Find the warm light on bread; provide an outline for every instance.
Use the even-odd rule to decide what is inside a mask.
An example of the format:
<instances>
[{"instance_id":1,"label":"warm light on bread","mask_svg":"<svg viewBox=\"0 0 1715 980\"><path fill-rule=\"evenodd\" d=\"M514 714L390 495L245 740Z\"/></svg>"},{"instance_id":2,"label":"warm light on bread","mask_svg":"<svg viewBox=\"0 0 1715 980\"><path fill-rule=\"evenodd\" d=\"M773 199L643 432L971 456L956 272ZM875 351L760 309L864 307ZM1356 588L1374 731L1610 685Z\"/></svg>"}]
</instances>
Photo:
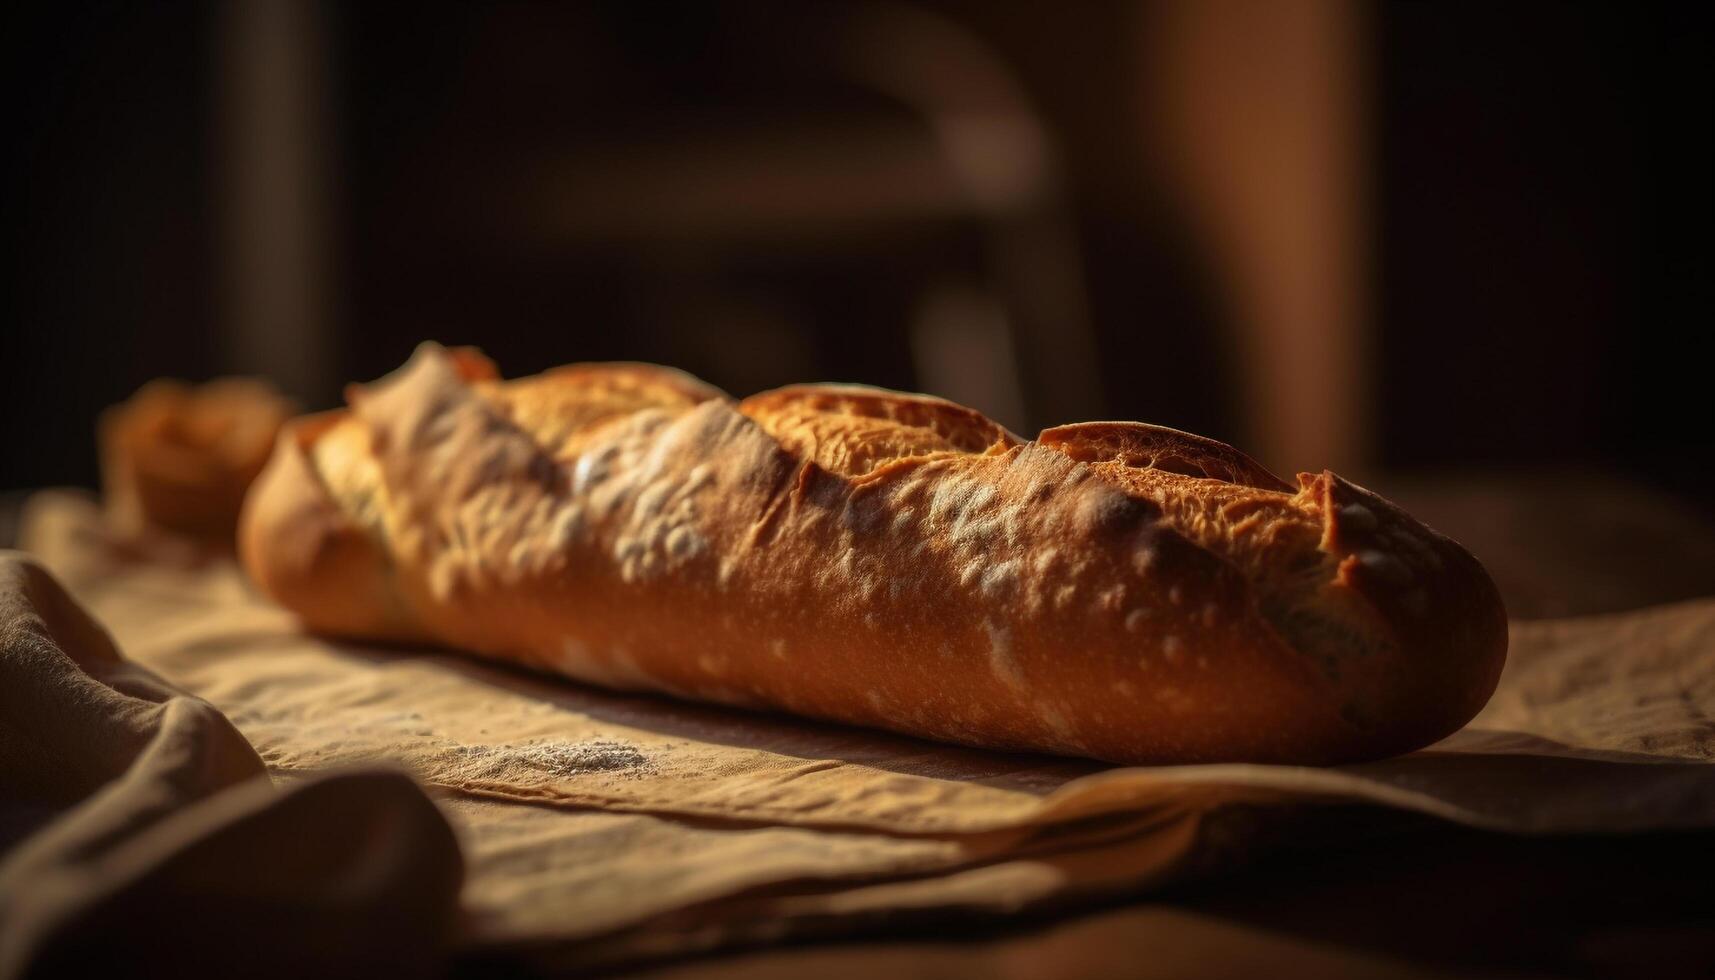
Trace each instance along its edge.
<instances>
[{"instance_id":1,"label":"warm light on bread","mask_svg":"<svg viewBox=\"0 0 1715 980\"><path fill-rule=\"evenodd\" d=\"M938 399L851 386L795 386L736 402L680 371L644 365L578 365L507 383L475 352L427 345L396 375L349 392L350 408L292 423L246 503L240 548L253 579L315 631L356 638L440 643L603 685L791 712L973 745L1072 754L1125 763L1220 761L1327 763L1407 752L1452 732L1476 713L1494 689L1506 651L1505 613L1490 579L1472 556L1379 497L1330 473L1302 474L1293 488L1228 445L1136 422L1063 425L1026 442L974 411Z\"/></svg>"}]
</instances>

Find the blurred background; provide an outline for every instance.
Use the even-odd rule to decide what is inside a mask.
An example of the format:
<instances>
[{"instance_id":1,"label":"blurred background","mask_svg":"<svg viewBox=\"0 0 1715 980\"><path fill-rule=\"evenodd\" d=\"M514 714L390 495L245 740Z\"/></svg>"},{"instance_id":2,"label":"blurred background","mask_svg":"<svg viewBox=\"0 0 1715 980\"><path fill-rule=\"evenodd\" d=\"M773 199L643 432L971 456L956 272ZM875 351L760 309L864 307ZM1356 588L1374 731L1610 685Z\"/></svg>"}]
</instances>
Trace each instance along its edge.
<instances>
[{"instance_id":1,"label":"blurred background","mask_svg":"<svg viewBox=\"0 0 1715 980\"><path fill-rule=\"evenodd\" d=\"M389 372L423 339L480 345L511 375L577 360L638 359L679 365L739 395L797 380L842 380L929 391L978 407L1025 435L1068 420L1140 419L1221 437L1284 473L1329 466L1396 496L1491 560L1511 600L1545 613L1614 605L1641 569L1692 595L1715 583L1709 373L1696 346L1711 325L1711 16L1706 6L1364 4L1334 0L1029 3L968 1L391 5L240 0L224 3L12 5L5 17L5 227L11 243L4 316L0 490L95 482L94 416L153 376L265 375L310 408L336 404L343 383ZM1570 534L1601 544L1589 601L1526 587L1559 561Z\"/></svg>"}]
</instances>

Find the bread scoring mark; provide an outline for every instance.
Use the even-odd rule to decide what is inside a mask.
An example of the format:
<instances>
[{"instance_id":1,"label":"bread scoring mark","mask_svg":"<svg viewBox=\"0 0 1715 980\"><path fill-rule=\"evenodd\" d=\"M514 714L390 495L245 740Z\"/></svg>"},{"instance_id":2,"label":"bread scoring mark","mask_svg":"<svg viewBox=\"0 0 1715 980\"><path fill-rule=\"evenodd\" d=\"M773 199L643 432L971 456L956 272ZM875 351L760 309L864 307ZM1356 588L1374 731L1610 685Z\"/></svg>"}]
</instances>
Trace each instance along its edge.
<instances>
[{"instance_id":1,"label":"bread scoring mark","mask_svg":"<svg viewBox=\"0 0 1715 980\"><path fill-rule=\"evenodd\" d=\"M802 385L754 395L738 405L738 409L794 456L847 479L859 479L902 459L940 457L996 451L1020 441L1000 426L971 409L932 397L850 386Z\"/></svg>"}]
</instances>

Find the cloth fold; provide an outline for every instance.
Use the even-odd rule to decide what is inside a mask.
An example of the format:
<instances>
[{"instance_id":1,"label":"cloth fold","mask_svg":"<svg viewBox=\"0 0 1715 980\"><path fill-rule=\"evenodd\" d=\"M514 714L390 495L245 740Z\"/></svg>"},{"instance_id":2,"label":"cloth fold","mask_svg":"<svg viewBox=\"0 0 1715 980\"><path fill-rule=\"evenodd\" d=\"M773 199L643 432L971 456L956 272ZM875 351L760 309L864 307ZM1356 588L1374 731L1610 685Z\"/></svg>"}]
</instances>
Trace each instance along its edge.
<instances>
[{"instance_id":1,"label":"cloth fold","mask_svg":"<svg viewBox=\"0 0 1715 980\"><path fill-rule=\"evenodd\" d=\"M256 976L349 975L380 965L399 975L428 975L439 967L460 881L459 849L444 819L411 780L399 772L361 771L328 775L277 791L252 747L219 711L122 658L107 635L38 563L0 551L0 810L12 838L33 831L0 861L0 975L87 975L95 969L132 973L199 968Z\"/></svg>"},{"instance_id":2,"label":"cloth fold","mask_svg":"<svg viewBox=\"0 0 1715 980\"><path fill-rule=\"evenodd\" d=\"M459 897L464 912L449 940L467 957L554 969L596 969L792 937L851 935L904 922L1003 917L1142 891L1249 860L1283 838L1300 847L1357 833L1393 832L1430 819L1514 834L1604 834L1715 828L1715 600L1588 620L1514 624L1510 665L1494 700L1468 728L1429 750L1380 762L1329 769L1236 765L1117 769L1086 761L982 752L813 722L598 690L442 651L337 645L304 635L286 614L255 597L229 561L143 561L110 543L88 502L43 494L26 515L24 541L114 633L130 658L224 712L289 798L351 766L398 765L427 787L462 841L468 874ZM370 850L327 843L330 863L363 863Z\"/></svg>"}]
</instances>

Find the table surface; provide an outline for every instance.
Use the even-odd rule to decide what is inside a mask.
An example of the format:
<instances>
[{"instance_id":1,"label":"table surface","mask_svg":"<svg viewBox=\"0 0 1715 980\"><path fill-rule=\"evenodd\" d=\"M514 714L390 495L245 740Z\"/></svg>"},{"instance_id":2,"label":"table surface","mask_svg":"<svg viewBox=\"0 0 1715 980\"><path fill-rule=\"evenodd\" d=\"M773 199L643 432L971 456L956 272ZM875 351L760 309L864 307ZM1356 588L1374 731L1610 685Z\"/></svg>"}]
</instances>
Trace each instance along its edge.
<instances>
[{"instance_id":1,"label":"table surface","mask_svg":"<svg viewBox=\"0 0 1715 980\"><path fill-rule=\"evenodd\" d=\"M1358 835L1342 846L1277 852L1245 870L1183 885L1131 901L1003 925L948 922L943 928L854 942L767 949L656 967L647 975L682 980L740 977L1017 977L1549 975L1715 977L1715 835L1667 834L1625 838L1529 839L1426 824L1379 840ZM1680 501L1616 477L1593 473L1543 473L1380 480L1376 485L1432 526L1460 540L1486 563L1516 618L1599 614L1715 594L1715 522ZM20 496L0 500L0 546L9 546Z\"/></svg>"}]
</instances>

